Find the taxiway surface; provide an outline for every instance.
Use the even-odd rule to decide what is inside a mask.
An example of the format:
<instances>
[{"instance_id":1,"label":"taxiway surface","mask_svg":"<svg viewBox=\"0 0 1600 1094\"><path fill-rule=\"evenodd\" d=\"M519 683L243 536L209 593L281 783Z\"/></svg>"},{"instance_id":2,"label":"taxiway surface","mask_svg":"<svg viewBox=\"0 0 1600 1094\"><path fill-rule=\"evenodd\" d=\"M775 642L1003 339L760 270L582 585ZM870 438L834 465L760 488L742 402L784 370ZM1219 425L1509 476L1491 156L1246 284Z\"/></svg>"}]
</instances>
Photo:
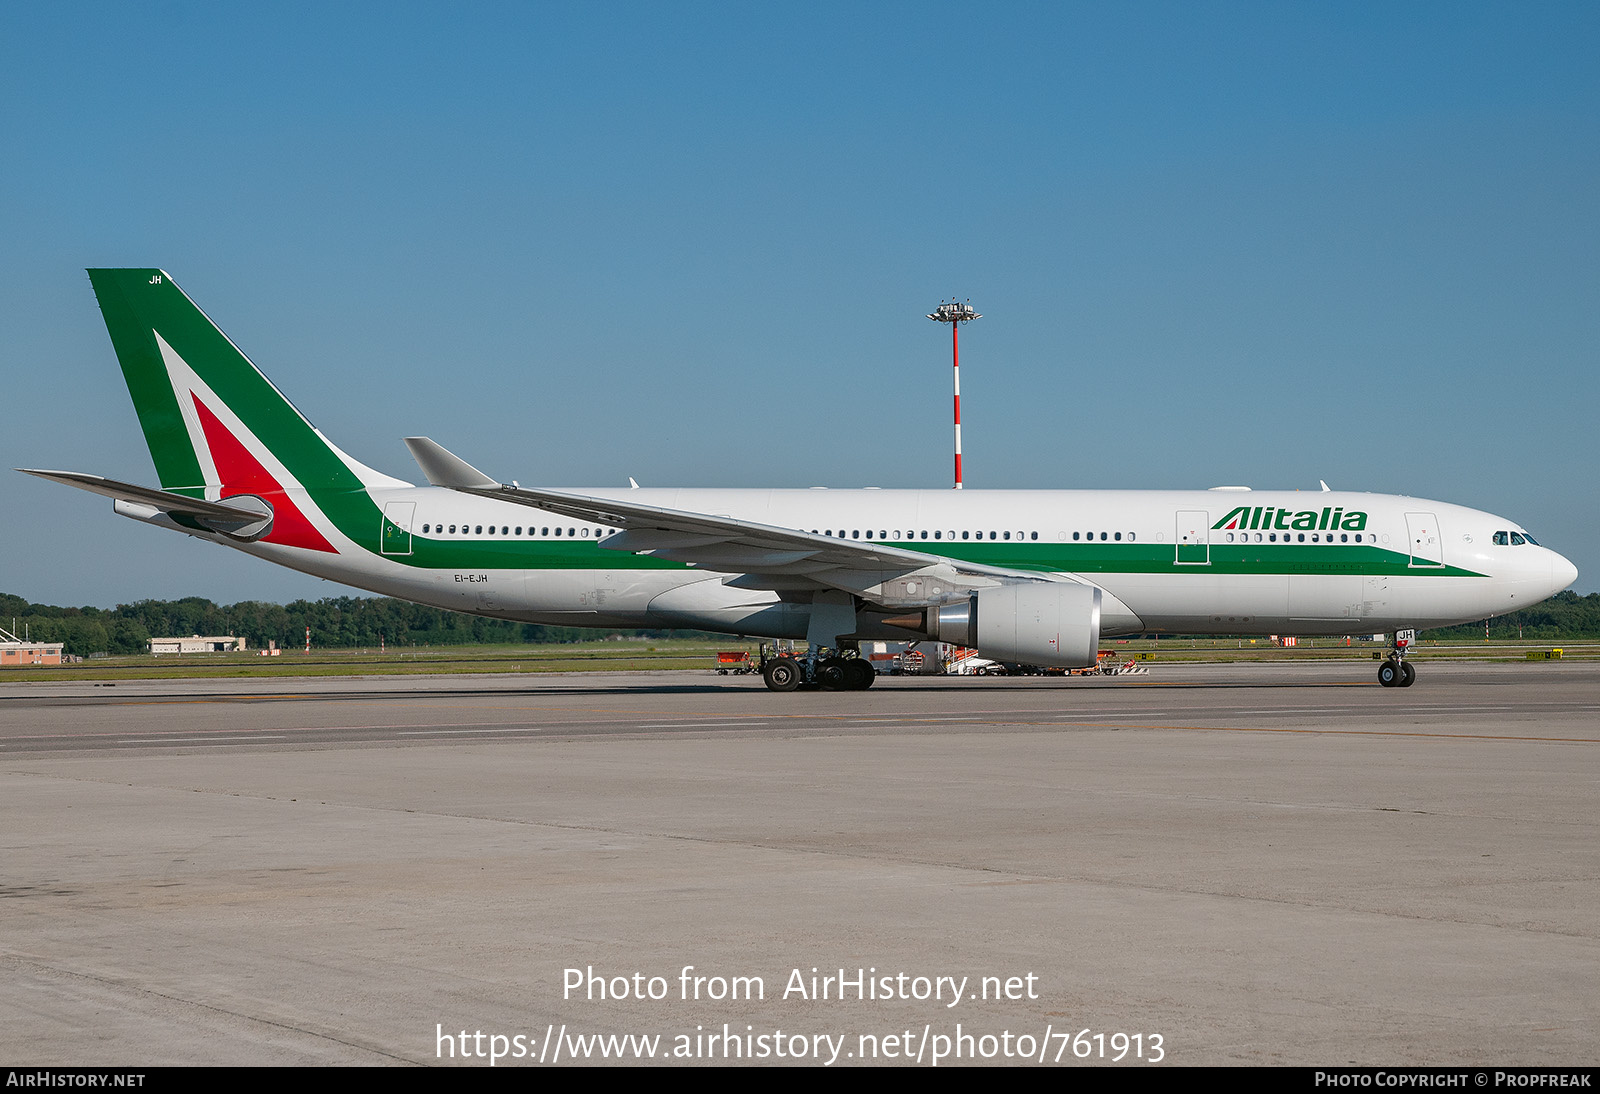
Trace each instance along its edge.
<instances>
[{"instance_id":1,"label":"taxiway surface","mask_svg":"<svg viewBox=\"0 0 1600 1094\"><path fill-rule=\"evenodd\" d=\"M1369 665L1166 666L1133 681L886 679L866 693L768 694L758 680L684 674L0 684L0 1057L13 1064L384 1063L479 1063L496 1033L531 1059L600 1049L589 1035L660 1036L655 1055L715 1063L738 1050L806 1045L841 1064L964 1046L999 1063L1025 1039L1047 1062L1083 1030L1094 1062L1119 1031L1177 1064L1592 1064L1600 1006L1600 667L1578 664L1492 665L1423 663L1415 688L1379 689ZM646 999L594 999L591 976L624 979ZM712 999L739 976L764 999ZM944 976L966 984L954 1007Z\"/></svg>"}]
</instances>

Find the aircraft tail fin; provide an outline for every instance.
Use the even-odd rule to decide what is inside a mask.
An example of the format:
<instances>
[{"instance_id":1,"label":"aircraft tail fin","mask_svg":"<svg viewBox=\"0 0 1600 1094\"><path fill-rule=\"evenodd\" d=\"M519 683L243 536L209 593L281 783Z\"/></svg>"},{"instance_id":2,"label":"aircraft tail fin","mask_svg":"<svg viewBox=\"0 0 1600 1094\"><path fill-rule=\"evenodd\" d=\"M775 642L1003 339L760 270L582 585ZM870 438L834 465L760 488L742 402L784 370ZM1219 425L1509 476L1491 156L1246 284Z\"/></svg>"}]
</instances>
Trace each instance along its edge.
<instances>
[{"instance_id":1,"label":"aircraft tail fin","mask_svg":"<svg viewBox=\"0 0 1600 1094\"><path fill-rule=\"evenodd\" d=\"M211 500L243 493L264 495L275 489L352 491L371 486L406 486L353 460L326 439L161 269L92 269L88 272L164 491Z\"/></svg>"}]
</instances>

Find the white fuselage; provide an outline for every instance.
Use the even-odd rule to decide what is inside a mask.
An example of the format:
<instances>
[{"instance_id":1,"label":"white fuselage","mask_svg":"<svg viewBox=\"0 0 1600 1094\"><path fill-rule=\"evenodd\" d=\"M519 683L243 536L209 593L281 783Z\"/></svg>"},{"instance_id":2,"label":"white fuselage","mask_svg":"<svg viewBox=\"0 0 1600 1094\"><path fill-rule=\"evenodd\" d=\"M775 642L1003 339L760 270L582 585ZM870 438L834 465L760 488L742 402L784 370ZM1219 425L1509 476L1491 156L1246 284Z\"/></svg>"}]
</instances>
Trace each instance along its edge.
<instances>
[{"instance_id":1,"label":"white fuselage","mask_svg":"<svg viewBox=\"0 0 1600 1094\"><path fill-rule=\"evenodd\" d=\"M1519 525L1483 511L1407 497L1346 492L1164 491L1072 491L587 489L572 492L895 546L969 561L1063 574L1104 590L1103 633L1343 634L1462 623L1530 606L1572 583L1577 573L1565 557L1529 541ZM730 585L733 574L672 564L598 546L614 529L555 516L543 510L445 489L407 487L370 493L411 537L403 553L381 554L377 542L355 543L328 526L337 555L213 537L275 562L367 590L461 611L537 623L603 627L687 627L769 637L804 637L810 610L810 594ZM860 637L904 637L863 614ZM499 554L491 565L472 558L491 545Z\"/></svg>"}]
</instances>

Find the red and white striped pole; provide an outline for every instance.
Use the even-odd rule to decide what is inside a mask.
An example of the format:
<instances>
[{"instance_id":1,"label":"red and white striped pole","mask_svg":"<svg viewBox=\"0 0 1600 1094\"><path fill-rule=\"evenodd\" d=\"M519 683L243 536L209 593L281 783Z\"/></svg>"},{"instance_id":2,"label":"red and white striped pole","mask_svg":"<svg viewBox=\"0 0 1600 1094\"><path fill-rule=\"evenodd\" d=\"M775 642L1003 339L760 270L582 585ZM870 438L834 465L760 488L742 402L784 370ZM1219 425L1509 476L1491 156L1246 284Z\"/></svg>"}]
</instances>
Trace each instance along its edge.
<instances>
[{"instance_id":1,"label":"red and white striped pole","mask_svg":"<svg viewBox=\"0 0 1600 1094\"><path fill-rule=\"evenodd\" d=\"M968 303L962 304L952 301L941 305L927 318L951 324L954 383L954 488L958 490L963 487L962 470L959 365L959 343L958 334L960 324L981 317Z\"/></svg>"},{"instance_id":2,"label":"red and white striped pole","mask_svg":"<svg viewBox=\"0 0 1600 1094\"><path fill-rule=\"evenodd\" d=\"M962 489L962 461L959 372L959 345L958 340L959 322L951 322L952 338L954 386L954 489Z\"/></svg>"},{"instance_id":3,"label":"red and white striped pole","mask_svg":"<svg viewBox=\"0 0 1600 1094\"><path fill-rule=\"evenodd\" d=\"M305 632L305 653L309 655L311 640L311 630L308 625Z\"/></svg>"}]
</instances>

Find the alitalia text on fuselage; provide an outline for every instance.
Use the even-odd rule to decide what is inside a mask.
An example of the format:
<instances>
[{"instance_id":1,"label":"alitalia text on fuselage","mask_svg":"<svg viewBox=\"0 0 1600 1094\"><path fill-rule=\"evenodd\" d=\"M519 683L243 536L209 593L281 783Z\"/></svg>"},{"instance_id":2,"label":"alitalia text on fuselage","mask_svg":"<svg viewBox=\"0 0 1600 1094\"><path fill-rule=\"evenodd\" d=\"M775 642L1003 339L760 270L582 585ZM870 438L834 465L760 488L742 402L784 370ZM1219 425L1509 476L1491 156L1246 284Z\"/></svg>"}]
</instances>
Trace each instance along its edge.
<instances>
[{"instance_id":1,"label":"alitalia text on fuselage","mask_svg":"<svg viewBox=\"0 0 1600 1094\"><path fill-rule=\"evenodd\" d=\"M1363 511L1346 511L1341 507L1324 507L1319 510L1290 509L1271 506L1241 506L1232 510L1211 526L1217 530L1339 530L1360 532L1366 529L1367 513Z\"/></svg>"}]
</instances>

